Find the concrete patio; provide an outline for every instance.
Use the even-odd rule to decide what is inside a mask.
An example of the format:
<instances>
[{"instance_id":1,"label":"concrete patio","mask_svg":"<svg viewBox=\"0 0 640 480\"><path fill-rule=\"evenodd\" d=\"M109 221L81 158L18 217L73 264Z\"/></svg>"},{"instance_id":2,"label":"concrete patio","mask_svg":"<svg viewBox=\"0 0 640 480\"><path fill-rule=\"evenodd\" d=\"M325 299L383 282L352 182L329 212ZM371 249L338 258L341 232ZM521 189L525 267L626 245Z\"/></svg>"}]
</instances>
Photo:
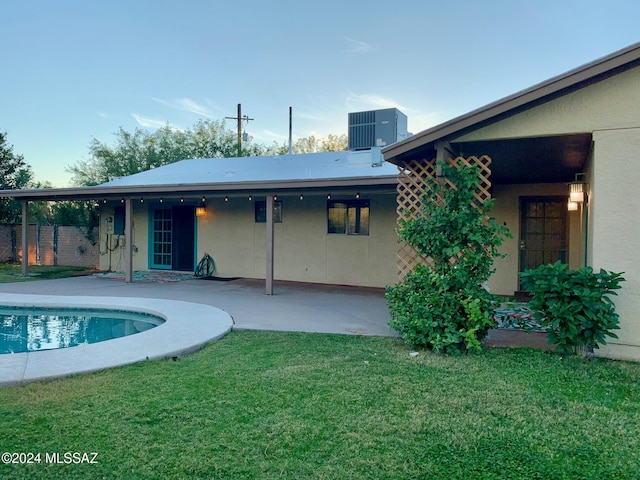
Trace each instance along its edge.
<instances>
[{"instance_id":1,"label":"concrete patio","mask_svg":"<svg viewBox=\"0 0 640 480\"><path fill-rule=\"evenodd\" d=\"M190 345L202 345L206 339L219 338L231 328L240 329L387 336L398 335L388 327L389 315L383 289L287 282L274 282L274 295L265 295L264 280L249 279L215 280L196 279L186 275L150 275L144 276L142 280L126 283L116 276L90 276L41 281L0 284L0 303L8 304L15 298L31 295L45 296L48 302L64 302L88 307L97 304L126 308L130 306L174 310L176 318L170 330L161 327L141 334L91 345L84 345L73 348L2 356L0 363L0 384L13 384L106 368L151 358L166 356L161 353L177 350L185 354L196 347L175 347L174 342L180 337L193 337L204 327L207 331L204 340L190 339ZM523 346L546 348L546 334L501 329L490 331L485 341L485 345L496 347ZM198 324L204 318L217 318L220 314L231 317L234 325L221 323L213 329ZM140 345L144 335L159 337L149 344ZM118 348L130 342L138 342L135 347ZM139 356L131 357L130 352L134 352ZM159 334L169 331L169 336Z\"/></svg>"},{"instance_id":2,"label":"concrete patio","mask_svg":"<svg viewBox=\"0 0 640 480\"><path fill-rule=\"evenodd\" d=\"M209 280L192 278L188 275L165 276L160 273L132 283L126 283L117 276L91 276L29 282L0 284L0 292L48 295L132 297L155 299L178 300L203 304L219 308L227 312L234 319L234 329L245 329L321 333L391 336L398 335L388 327L389 315L383 289L275 281L274 286L274 295L265 295L264 280L255 279ZM489 346L505 347L512 346L529 346L537 348L548 348L545 333L527 333L511 329L491 330L485 342Z\"/></svg>"},{"instance_id":3,"label":"concrete patio","mask_svg":"<svg viewBox=\"0 0 640 480\"><path fill-rule=\"evenodd\" d=\"M127 297L152 298L199 303L217 307L229 313L235 321L234 329L246 329L370 335L395 335L387 324L389 317L383 290L357 287L308 284L275 281L274 286L274 295L265 295L264 280L249 279L217 280L192 279L177 281L159 281L147 280L125 283L121 279L97 276L88 276L44 281L0 284L0 292L47 295Z\"/></svg>"}]
</instances>

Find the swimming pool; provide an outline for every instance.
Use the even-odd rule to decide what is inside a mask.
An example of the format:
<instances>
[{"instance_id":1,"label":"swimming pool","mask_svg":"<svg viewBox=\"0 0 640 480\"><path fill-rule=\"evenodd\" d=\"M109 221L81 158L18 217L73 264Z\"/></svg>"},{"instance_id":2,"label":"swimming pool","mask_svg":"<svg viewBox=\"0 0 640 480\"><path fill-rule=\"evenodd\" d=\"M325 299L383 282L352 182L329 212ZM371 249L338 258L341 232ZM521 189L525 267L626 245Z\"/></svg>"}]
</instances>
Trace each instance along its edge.
<instances>
[{"instance_id":1,"label":"swimming pool","mask_svg":"<svg viewBox=\"0 0 640 480\"><path fill-rule=\"evenodd\" d=\"M120 310L95 309L4 307L0 306L0 354L6 354L74 347L80 345L96 343L142 332L163 324L164 320L157 316L145 313Z\"/></svg>"},{"instance_id":2,"label":"swimming pool","mask_svg":"<svg viewBox=\"0 0 640 480\"><path fill-rule=\"evenodd\" d=\"M22 384L34 381L81 373L85 373L148 360L177 357L193 352L208 343L222 337L233 328L233 320L228 313L218 308L198 303L152 298L142 298L41 295L2 293L0 297L0 307L23 308L112 310L148 314L164 320L160 325L133 335L124 336L90 344L81 344L71 348L61 348L0 355L0 386Z\"/></svg>"}]
</instances>

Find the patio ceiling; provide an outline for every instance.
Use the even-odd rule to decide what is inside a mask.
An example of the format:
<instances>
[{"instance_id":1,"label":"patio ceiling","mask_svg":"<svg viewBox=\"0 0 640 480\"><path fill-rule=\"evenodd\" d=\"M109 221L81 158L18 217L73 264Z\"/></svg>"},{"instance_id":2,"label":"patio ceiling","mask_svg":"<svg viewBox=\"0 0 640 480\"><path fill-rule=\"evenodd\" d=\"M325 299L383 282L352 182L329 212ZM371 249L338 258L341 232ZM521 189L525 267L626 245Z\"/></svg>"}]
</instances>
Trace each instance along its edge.
<instances>
[{"instance_id":1,"label":"patio ceiling","mask_svg":"<svg viewBox=\"0 0 640 480\"><path fill-rule=\"evenodd\" d=\"M449 155L468 157L486 155L491 158L491 184L555 183L573 181L576 173L582 172L591 150L592 138L591 133L566 135L460 142L451 142ZM434 159L438 155L433 143L415 149L408 154L404 154L401 161L405 162L415 159Z\"/></svg>"},{"instance_id":2,"label":"patio ceiling","mask_svg":"<svg viewBox=\"0 0 640 480\"><path fill-rule=\"evenodd\" d=\"M474 156L487 155L492 159L491 168L491 183L497 184L547 183L562 182L571 182L576 174L582 171L591 149L591 134L575 134L569 135L467 142L452 143L452 147L459 152L461 156Z\"/></svg>"}]
</instances>

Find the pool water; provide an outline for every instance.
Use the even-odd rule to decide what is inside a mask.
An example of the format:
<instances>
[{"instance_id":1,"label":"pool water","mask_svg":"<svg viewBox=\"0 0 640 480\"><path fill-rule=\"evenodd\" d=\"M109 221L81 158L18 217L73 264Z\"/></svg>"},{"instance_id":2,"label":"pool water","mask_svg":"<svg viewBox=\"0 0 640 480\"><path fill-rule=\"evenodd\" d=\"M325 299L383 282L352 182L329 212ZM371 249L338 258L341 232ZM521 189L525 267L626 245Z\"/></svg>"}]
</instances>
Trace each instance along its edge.
<instances>
[{"instance_id":1,"label":"pool water","mask_svg":"<svg viewBox=\"0 0 640 480\"><path fill-rule=\"evenodd\" d=\"M95 343L143 332L164 323L162 318L150 314L118 310L98 309L17 307L0 307L0 354L27 352L64 348Z\"/></svg>"}]
</instances>

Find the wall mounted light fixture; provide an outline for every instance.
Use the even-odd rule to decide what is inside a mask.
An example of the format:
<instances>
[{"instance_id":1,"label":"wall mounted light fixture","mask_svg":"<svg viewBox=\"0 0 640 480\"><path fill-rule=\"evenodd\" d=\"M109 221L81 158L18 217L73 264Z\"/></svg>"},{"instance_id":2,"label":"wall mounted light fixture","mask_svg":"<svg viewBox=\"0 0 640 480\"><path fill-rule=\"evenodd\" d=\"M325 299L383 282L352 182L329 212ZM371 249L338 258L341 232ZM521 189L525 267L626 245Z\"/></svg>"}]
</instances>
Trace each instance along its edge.
<instances>
[{"instance_id":1,"label":"wall mounted light fixture","mask_svg":"<svg viewBox=\"0 0 640 480\"><path fill-rule=\"evenodd\" d=\"M569 183L569 200L572 202L580 203L584 202L586 190L586 173L576 173L574 181Z\"/></svg>"},{"instance_id":2,"label":"wall mounted light fixture","mask_svg":"<svg viewBox=\"0 0 640 480\"><path fill-rule=\"evenodd\" d=\"M568 211L576 211L579 209L579 205L585 202L586 192L587 192L586 173L576 173L574 181L568 184L569 188L569 200L567 206Z\"/></svg>"},{"instance_id":3,"label":"wall mounted light fixture","mask_svg":"<svg viewBox=\"0 0 640 480\"><path fill-rule=\"evenodd\" d=\"M206 205L203 203L195 207L195 213L196 217L205 217L206 215Z\"/></svg>"}]
</instances>

